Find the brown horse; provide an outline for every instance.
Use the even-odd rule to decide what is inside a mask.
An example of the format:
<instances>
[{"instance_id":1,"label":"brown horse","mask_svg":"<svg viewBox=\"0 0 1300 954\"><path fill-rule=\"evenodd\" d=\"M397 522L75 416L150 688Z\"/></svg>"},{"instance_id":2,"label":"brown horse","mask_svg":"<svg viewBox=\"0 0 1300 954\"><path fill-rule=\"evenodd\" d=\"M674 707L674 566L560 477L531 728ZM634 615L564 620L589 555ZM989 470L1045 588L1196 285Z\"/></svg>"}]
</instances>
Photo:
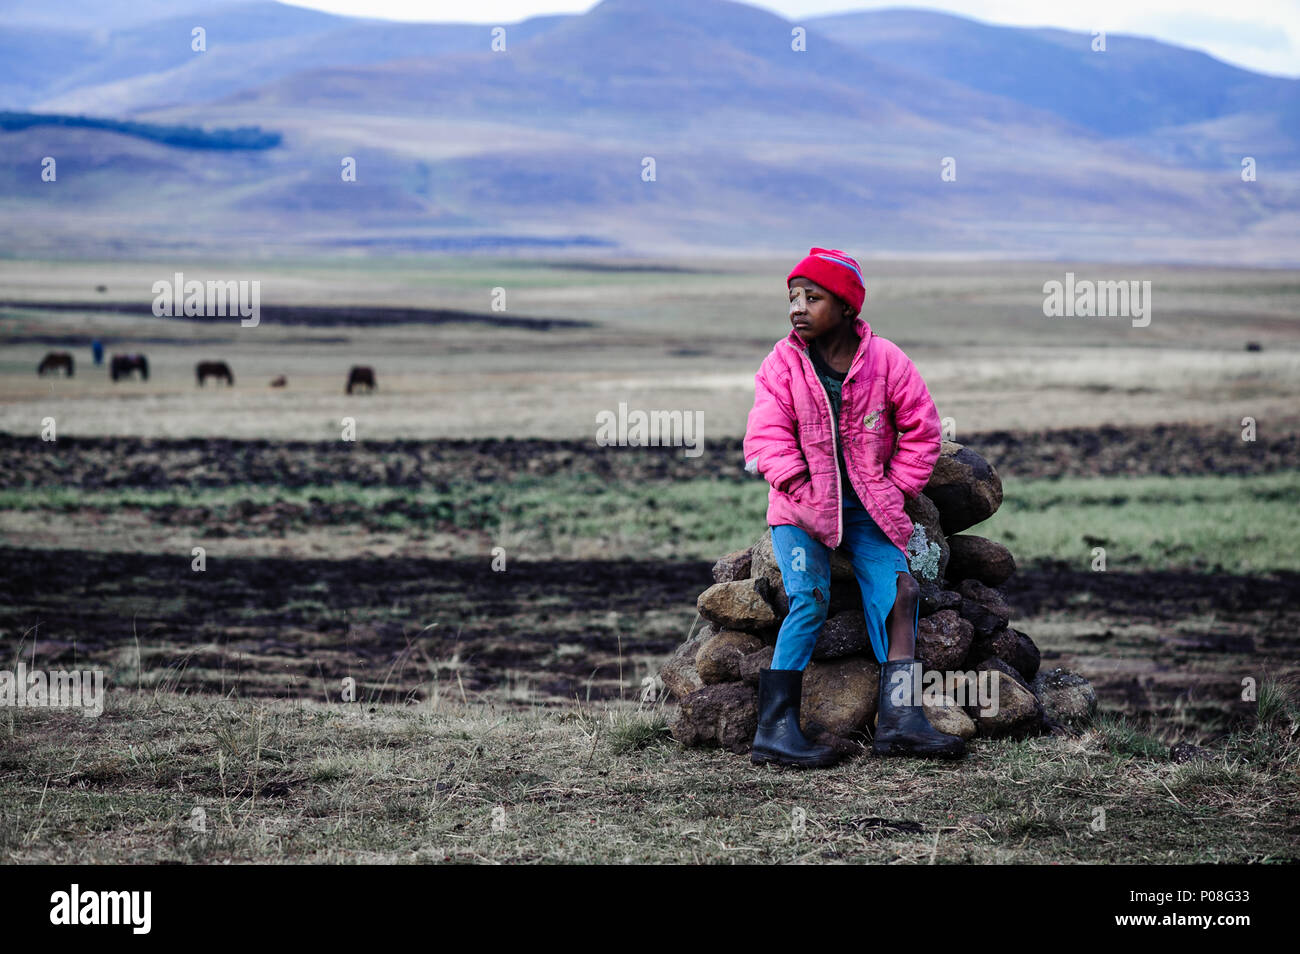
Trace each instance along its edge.
<instances>
[{"instance_id":1,"label":"brown horse","mask_svg":"<svg viewBox=\"0 0 1300 954\"><path fill-rule=\"evenodd\" d=\"M67 377L72 377L74 373L74 361L72 355L66 352L48 352L38 367L38 376L43 376L48 372L52 372L61 369L65 372Z\"/></svg>"},{"instance_id":2,"label":"brown horse","mask_svg":"<svg viewBox=\"0 0 1300 954\"><path fill-rule=\"evenodd\" d=\"M346 388L346 394L352 394L354 386L359 387L364 385L369 392L377 388L373 368L366 366L352 366Z\"/></svg>"},{"instance_id":3,"label":"brown horse","mask_svg":"<svg viewBox=\"0 0 1300 954\"><path fill-rule=\"evenodd\" d=\"M140 374L142 380L148 380L149 373L147 358L142 354L115 354L111 356L110 367L110 378L115 382L121 377L128 377L137 370Z\"/></svg>"},{"instance_id":4,"label":"brown horse","mask_svg":"<svg viewBox=\"0 0 1300 954\"><path fill-rule=\"evenodd\" d=\"M196 368L197 384L202 387L206 378L211 377L224 380L228 386L233 386L234 381L232 371L224 361L206 361L197 363Z\"/></svg>"}]
</instances>

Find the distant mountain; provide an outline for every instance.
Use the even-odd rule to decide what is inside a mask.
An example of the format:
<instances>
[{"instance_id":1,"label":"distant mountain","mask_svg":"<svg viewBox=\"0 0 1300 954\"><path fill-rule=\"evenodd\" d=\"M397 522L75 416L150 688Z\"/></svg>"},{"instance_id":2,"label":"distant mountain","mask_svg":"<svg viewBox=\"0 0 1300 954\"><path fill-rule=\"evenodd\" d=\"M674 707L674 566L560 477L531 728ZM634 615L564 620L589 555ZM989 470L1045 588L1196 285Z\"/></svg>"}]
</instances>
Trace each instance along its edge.
<instances>
[{"instance_id":1,"label":"distant mountain","mask_svg":"<svg viewBox=\"0 0 1300 954\"><path fill-rule=\"evenodd\" d=\"M1108 34L1105 51L1092 51L1092 34L1054 29L1028 29L993 25L928 10L888 9L808 18L808 23L822 35L865 52L876 59L1031 106L1108 137L1151 136L1153 145L1183 144L1176 158L1208 165L1274 146L1268 154L1273 161L1300 162L1300 80L1254 74L1199 52L1140 37ZM1218 123L1224 140L1217 148L1206 142L1205 125ZM1177 133L1189 127L1199 127L1189 139ZM1227 120L1242 119L1236 135Z\"/></svg>"},{"instance_id":2,"label":"distant mountain","mask_svg":"<svg viewBox=\"0 0 1300 954\"><path fill-rule=\"evenodd\" d=\"M194 16L170 13L116 27L136 5L104 0L90 30L71 17L58 27L7 20L0 34L0 107L222 129L254 126L283 135L282 145L256 154L192 155L104 130L35 128L0 135L0 249L193 248L418 250L487 234L557 242L574 235L638 249L724 245L765 250L831 242L861 250L1300 262L1300 81L1260 76L1154 40L1110 34L1105 53L1092 53L1088 33L1003 27L918 10L882 10L793 21L729 0L605 0L583 14L547 16L506 25L507 50L493 53L487 24L399 24L339 17L271 2L225 3ZM58 184L41 181L40 163L49 155L59 160ZM208 51L191 52L188 31L202 20ZM1258 182L1240 180L1242 156L1258 160ZM808 28L806 52L790 48L795 26ZM345 155L358 163L355 183L339 176ZM940 176L949 158L957 177Z\"/></svg>"},{"instance_id":3,"label":"distant mountain","mask_svg":"<svg viewBox=\"0 0 1300 954\"><path fill-rule=\"evenodd\" d=\"M75 23L77 28L86 30L117 29L155 22L178 14L207 13L232 4L237 0L55 0L4 0L3 21L8 26L50 27L64 29Z\"/></svg>"},{"instance_id":4,"label":"distant mountain","mask_svg":"<svg viewBox=\"0 0 1300 954\"><path fill-rule=\"evenodd\" d=\"M480 24L410 24L342 17L265 0L217 4L200 14L167 12L166 16L116 29L83 30L78 19L62 20L62 27L0 26L0 51L12 54L0 59L0 104L11 108L120 114L179 104L196 104L309 69L373 64L415 56L434 56L486 48L490 27ZM567 17L535 17L511 27L518 40L540 33ZM206 51L197 52L191 49L191 30L199 25L205 30Z\"/></svg>"},{"instance_id":5,"label":"distant mountain","mask_svg":"<svg viewBox=\"0 0 1300 954\"><path fill-rule=\"evenodd\" d=\"M785 138L800 112L833 117L846 126L857 123L944 133L954 128L1064 128L1068 125L1049 113L882 62L834 42L816 41L805 54L790 50L790 24L772 13L724 0L606 0L585 15L567 18L541 34L520 36L512 29L508 56L487 50L485 33L475 51L405 59L360 68L308 70L239 97L246 108L293 106L330 110L361 110L386 114L449 115L562 124L623 118L667 130L680 126L683 114L717 116L725 125L743 117L751 136Z\"/></svg>"}]
</instances>

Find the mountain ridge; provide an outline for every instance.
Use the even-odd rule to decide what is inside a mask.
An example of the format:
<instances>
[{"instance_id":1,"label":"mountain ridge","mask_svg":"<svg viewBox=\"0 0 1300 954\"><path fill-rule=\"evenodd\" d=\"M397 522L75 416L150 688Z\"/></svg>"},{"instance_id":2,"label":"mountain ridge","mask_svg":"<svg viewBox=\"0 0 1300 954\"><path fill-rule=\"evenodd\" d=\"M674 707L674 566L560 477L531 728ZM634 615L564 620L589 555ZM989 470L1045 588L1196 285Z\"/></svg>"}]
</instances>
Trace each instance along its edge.
<instances>
[{"instance_id":1,"label":"mountain ridge","mask_svg":"<svg viewBox=\"0 0 1300 954\"><path fill-rule=\"evenodd\" d=\"M97 114L148 123L225 128L255 126L284 135L282 145L256 156L164 156L109 133L0 132L0 206L15 214L0 229L0 249L30 246L21 224L46 210L52 244L69 225L59 196L75 194L89 216L118 223L124 242L145 242L161 222L186 218L197 241L220 245L241 234L252 248L345 243L351 228L358 249L409 240L439 241L457 229L547 235L563 220L566 231L600 236L620 247L775 243L796 208L853 248L1080 255L1168 253L1277 261L1300 260L1300 189L1288 171L1300 170L1300 81L1262 76L1159 41L1110 34L1106 53L1092 53L1087 33L997 26L947 14L898 8L790 19L730 0L605 0L586 12L529 18L506 26L507 52L491 52L489 24L387 24L254 1L222 4L209 16L208 52L190 53L186 15L82 32L10 23L0 30L0 50L19 54L0 62L0 94L49 105L0 108ZM32 173L44 156L67 149L56 191ZM135 164L156 178L151 198L113 175ZM72 50L87 59L61 73L44 60ZM354 156L360 173L349 185L338 176L341 157ZM123 19L117 0L104 0L101 21ZM1243 156L1257 161L1258 181L1241 181ZM790 49L795 26L807 29L807 51ZM78 245L108 239L80 234Z\"/></svg>"}]
</instances>

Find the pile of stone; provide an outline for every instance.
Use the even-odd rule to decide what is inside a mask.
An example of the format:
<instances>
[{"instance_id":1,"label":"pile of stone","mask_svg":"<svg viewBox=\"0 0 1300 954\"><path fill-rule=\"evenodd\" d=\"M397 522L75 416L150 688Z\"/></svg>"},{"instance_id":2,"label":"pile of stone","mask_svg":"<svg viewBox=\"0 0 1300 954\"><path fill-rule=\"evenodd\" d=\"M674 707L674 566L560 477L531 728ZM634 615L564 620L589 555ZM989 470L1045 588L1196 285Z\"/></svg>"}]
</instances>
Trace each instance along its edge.
<instances>
[{"instance_id":1,"label":"pile of stone","mask_svg":"<svg viewBox=\"0 0 1300 954\"><path fill-rule=\"evenodd\" d=\"M998 587L1016 571L1012 554L1002 544L965 532L994 514L1002 502L1002 485L995 469L967 446L946 440L925 492L905 507L915 526L907 548L909 566L921 589L916 656L925 671L923 690L942 672L945 693L933 688L922 691L927 716L937 729L964 737L1026 737L1051 731L1068 732L1092 718L1097 696L1086 680L1065 670L1040 671L1040 652L1027 634L1011 625L1013 613ZM713 567L714 582L696 601L703 625L676 650L659 674L665 688L679 703L672 715L672 735L685 745L718 745L736 752L749 751L756 726L758 672L770 666L776 635L789 606L768 529L751 547L725 555ZM880 666L872 653L863 615L861 592L846 554L832 552L828 616L804 674L801 725L808 738L850 749L866 740L875 724Z\"/></svg>"}]
</instances>

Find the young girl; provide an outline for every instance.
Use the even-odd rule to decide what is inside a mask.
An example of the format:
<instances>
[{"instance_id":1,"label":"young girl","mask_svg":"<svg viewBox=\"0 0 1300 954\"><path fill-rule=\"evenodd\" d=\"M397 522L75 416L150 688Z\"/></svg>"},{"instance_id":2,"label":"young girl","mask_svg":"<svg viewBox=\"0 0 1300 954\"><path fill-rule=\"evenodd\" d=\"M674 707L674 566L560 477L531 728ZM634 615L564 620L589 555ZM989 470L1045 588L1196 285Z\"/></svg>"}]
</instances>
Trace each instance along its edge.
<instances>
[{"instance_id":1,"label":"young girl","mask_svg":"<svg viewBox=\"0 0 1300 954\"><path fill-rule=\"evenodd\" d=\"M761 473L770 484L767 518L790 607L778 635L771 668L760 671L758 724L751 761L798 766L830 766L841 756L833 747L812 744L799 729L802 675L827 614L830 588L829 551L844 544L862 592L866 624L874 654L882 665L874 753L958 757L966 750L962 738L936 731L929 723L913 690L920 687L920 665L914 658L920 589L908 569L906 546L913 527L903 504L923 492L940 452L940 427L936 407L917 369L897 345L878 335L858 316L866 294L859 264L840 250L814 248L788 275L790 335L777 343L756 374L756 393L743 444L747 470Z\"/></svg>"}]
</instances>

